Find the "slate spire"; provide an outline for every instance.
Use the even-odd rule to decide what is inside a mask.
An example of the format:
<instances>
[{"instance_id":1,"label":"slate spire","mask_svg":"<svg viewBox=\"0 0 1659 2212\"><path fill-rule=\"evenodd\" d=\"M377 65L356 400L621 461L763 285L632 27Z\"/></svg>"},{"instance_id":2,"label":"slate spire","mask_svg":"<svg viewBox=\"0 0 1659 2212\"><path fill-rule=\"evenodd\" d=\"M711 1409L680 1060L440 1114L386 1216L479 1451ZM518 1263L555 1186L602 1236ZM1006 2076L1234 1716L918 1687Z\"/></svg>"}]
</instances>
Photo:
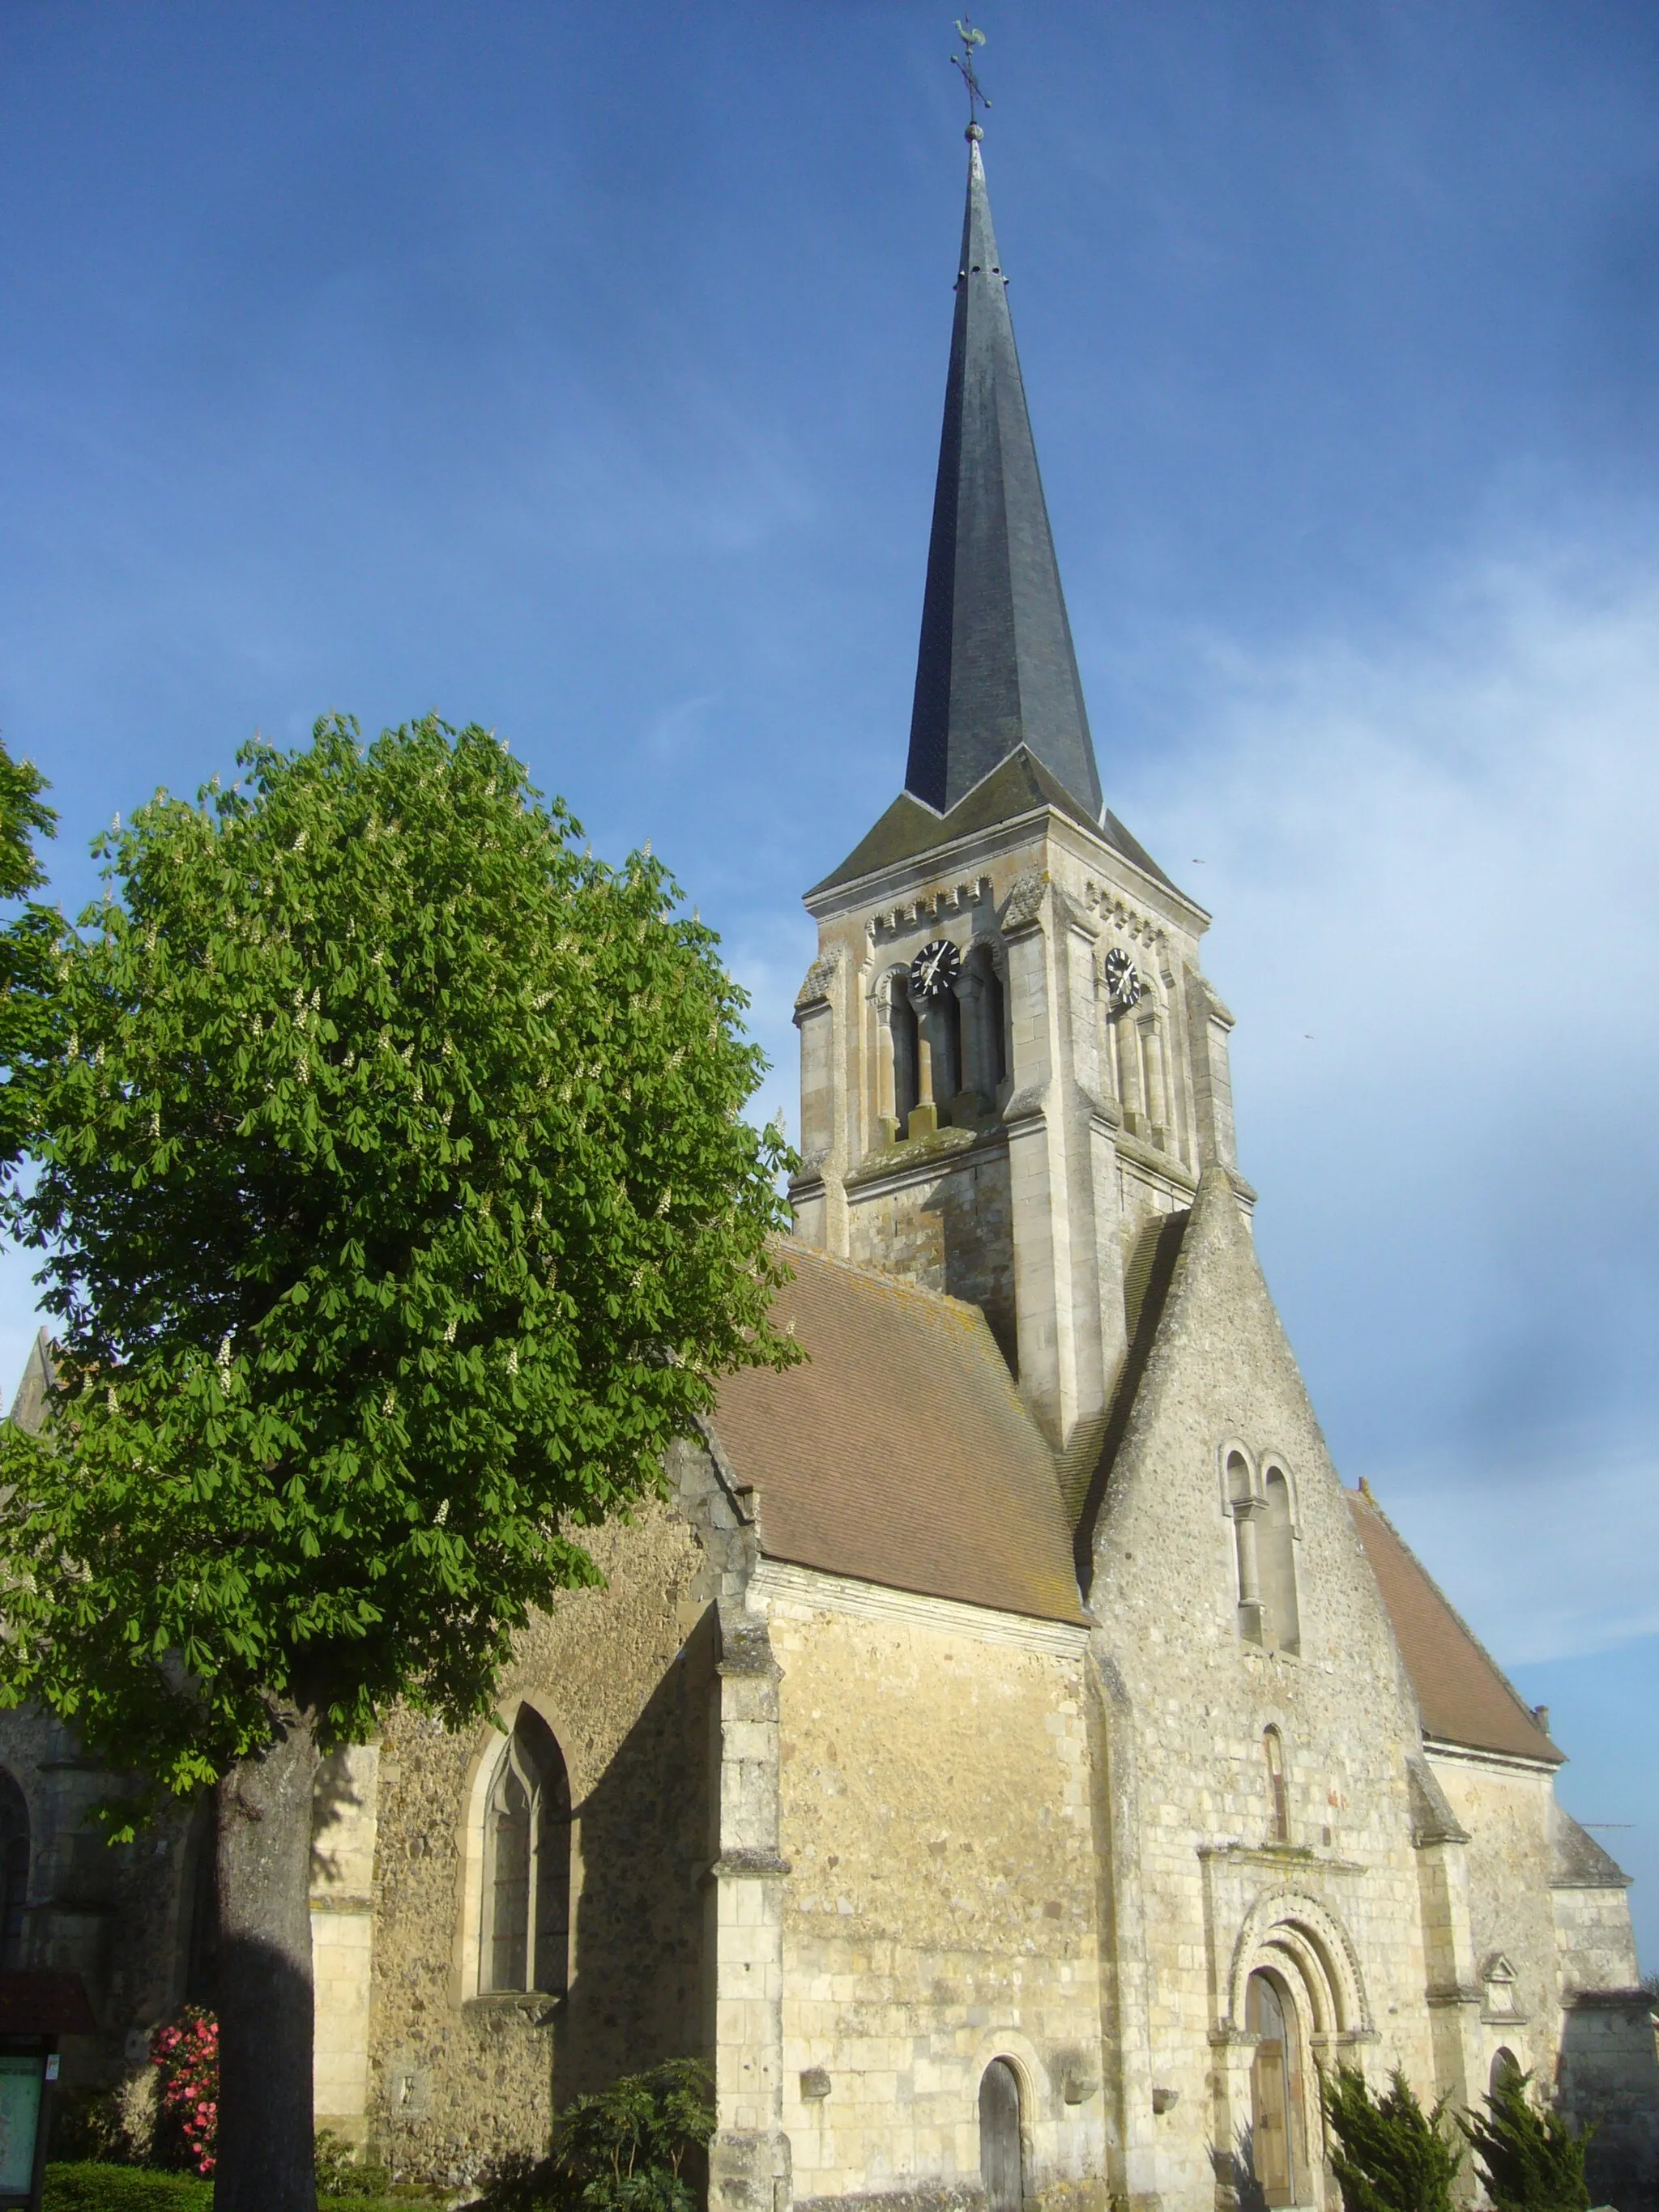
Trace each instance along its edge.
<instances>
[{"instance_id":1,"label":"slate spire","mask_svg":"<svg viewBox=\"0 0 1659 2212\"><path fill-rule=\"evenodd\" d=\"M1102 807L1100 786L1026 406L975 124L971 126L967 197L905 787L942 813L1024 743L1097 821Z\"/></svg>"}]
</instances>

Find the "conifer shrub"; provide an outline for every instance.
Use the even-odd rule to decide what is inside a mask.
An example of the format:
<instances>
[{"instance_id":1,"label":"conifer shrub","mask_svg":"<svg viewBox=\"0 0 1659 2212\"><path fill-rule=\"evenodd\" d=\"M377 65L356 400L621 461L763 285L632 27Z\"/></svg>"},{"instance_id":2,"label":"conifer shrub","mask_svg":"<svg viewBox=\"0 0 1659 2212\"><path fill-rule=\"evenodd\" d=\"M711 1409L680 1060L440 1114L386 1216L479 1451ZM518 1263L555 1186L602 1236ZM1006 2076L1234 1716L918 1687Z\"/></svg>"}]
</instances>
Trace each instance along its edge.
<instances>
[{"instance_id":1,"label":"conifer shrub","mask_svg":"<svg viewBox=\"0 0 1659 2212\"><path fill-rule=\"evenodd\" d=\"M1334 2142L1330 2160L1341 2190L1344 2212L1451 2212L1453 2186L1462 2154L1440 2131L1445 2099L1425 2113L1400 2069L1395 2068L1388 2091L1375 2098L1360 2071L1345 2065L1321 2077L1321 2100Z\"/></svg>"},{"instance_id":2,"label":"conifer shrub","mask_svg":"<svg viewBox=\"0 0 1659 2212\"><path fill-rule=\"evenodd\" d=\"M1532 2075L1516 2072L1500 2075L1496 2086L1484 2095L1487 2113L1459 2118L1458 2125L1474 2152L1478 2172L1497 2212L1589 2212L1590 2196L1585 2175L1585 2161L1593 2127L1575 2133L1562 2116L1541 2106L1528 2093Z\"/></svg>"}]
</instances>

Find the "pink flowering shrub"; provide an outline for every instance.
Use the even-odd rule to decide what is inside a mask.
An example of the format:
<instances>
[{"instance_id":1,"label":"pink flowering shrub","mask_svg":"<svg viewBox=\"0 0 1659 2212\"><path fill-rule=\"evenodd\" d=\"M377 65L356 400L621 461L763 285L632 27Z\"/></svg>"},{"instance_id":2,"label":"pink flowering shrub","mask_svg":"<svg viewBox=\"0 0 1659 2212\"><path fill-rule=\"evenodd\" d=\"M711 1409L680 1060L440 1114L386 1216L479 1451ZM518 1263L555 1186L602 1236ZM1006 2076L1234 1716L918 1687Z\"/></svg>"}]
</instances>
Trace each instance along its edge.
<instances>
[{"instance_id":1,"label":"pink flowering shrub","mask_svg":"<svg viewBox=\"0 0 1659 2212\"><path fill-rule=\"evenodd\" d=\"M184 2008L175 2022L157 2033L152 2048L152 2061L160 2070L159 2094L161 2130L173 2138L197 2173L210 2177L215 2171L219 2073L218 2024L215 2014L194 2005Z\"/></svg>"}]
</instances>

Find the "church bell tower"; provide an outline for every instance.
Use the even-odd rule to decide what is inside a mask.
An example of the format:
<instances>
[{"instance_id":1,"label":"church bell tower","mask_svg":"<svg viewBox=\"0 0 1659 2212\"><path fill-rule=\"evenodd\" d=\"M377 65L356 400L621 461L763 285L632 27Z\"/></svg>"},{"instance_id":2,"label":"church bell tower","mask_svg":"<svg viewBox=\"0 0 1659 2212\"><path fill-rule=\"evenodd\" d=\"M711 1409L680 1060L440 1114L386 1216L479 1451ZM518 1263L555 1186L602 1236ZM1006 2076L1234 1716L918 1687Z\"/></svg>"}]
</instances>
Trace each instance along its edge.
<instances>
[{"instance_id":1,"label":"church bell tower","mask_svg":"<svg viewBox=\"0 0 1659 2212\"><path fill-rule=\"evenodd\" d=\"M970 125L967 191L905 787L851 854L805 896L820 941L794 1010L801 1042L801 1171L792 1189L797 1235L850 1260L909 1277L982 1307L1033 1413L1079 1484L1086 1481L1127 1356L1164 1223L1191 1205L1201 1170L1218 1163L1247 1206L1252 1194L1236 1174L1227 1041L1231 1018L1203 978L1197 951L1208 920L1105 807L1041 483L975 124Z\"/></svg>"}]
</instances>

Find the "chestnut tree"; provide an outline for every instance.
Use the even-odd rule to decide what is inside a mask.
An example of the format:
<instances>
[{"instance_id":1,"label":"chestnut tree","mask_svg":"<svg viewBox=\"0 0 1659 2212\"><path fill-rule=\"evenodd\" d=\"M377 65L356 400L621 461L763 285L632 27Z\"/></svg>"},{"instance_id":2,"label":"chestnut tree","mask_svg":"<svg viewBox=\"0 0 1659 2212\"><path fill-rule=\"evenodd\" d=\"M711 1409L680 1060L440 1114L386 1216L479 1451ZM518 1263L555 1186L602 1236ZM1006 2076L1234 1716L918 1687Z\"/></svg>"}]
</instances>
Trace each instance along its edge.
<instances>
[{"instance_id":1,"label":"chestnut tree","mask_svg":"<svg viewBox=\"0 0 1659 2212\"><path fill-rule=\"evenodd\" d=\"M29 1095L33 1183L11 1198L14 1226L40 1254L58 1376L46 1426L0 1442L0 1567L8 1579L0 1698L43 1701L94 1747L178 1796L215 1791L222 2075L216 2205L227 2212L312 2212L312 2000L307 1881L313 1775L323 1749L367 1736L395 1699L463 1724L489 1711L516 1631L562 1589L597 1580L580 1532L657 1491L665 1446L709 1409L722 1371L795 1356L769 1321L783 1139L740 1118L764 1064L739 1028L744 1000L650 848L612 869L582 849L580 829L488 732L423 720L362 746L351 722L328 719L304 750L246 747L238 785L185 802L162 793L100 841L106 896L60 939L48 1043Z\"/></svg>"}]
</instances>

